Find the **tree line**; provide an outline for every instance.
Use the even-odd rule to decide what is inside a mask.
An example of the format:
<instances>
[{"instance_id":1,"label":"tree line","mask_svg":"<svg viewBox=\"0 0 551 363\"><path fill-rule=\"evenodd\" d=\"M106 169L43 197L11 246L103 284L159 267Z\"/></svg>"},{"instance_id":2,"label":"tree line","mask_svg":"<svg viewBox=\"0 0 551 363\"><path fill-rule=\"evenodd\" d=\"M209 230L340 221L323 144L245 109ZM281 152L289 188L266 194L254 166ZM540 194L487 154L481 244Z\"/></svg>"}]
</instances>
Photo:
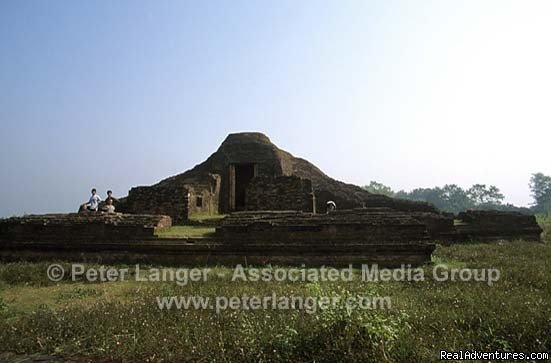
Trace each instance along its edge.
<instances>
[{"instance_id":1,"label":"tree line","mask_svg":"<svg viewBox=\"0 0 551 363\"><path fill-rule=\"evenodd\" d=\"M442 187L437 186L432 188L418 188L408 191L401 190L396 192L390 187L375 181L371 181L369 185L362 186L364 189L372 193L385 195L397 198L419 201L423 201L431 203L441 210L449 212L456 213L471 209L489 209L507 211L515 211L525 213L551 213L551 176L544 175L543 173L536 173L531 176L529 184L530 191L534 201L530 208L524 207L519 207L509 203L504 204L505 197L495 185L475 184L468 189L464 189L455 184L447 184Z\"/></svg>"}]
</instances>

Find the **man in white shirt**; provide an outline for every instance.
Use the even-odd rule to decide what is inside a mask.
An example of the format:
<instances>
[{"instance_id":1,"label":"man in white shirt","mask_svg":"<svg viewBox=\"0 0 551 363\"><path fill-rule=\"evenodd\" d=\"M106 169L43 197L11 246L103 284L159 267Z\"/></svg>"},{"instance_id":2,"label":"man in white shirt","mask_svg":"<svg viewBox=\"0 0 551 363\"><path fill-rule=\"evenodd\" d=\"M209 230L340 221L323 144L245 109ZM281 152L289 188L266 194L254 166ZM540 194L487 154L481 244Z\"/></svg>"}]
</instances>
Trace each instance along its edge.
<instances>
[{"instance_id":1,"label":"man in white shirt","mask_svg":"<svg viewBox=\"0 0 551 363\"><path fill-rule=\"evenodd\" d=\"M98 211L99 203L103 200L97 195L95 187L91 191L91 196L88 202L83 204L81 207L81 210L94 211Z\"/></svg>"}]
</instances>

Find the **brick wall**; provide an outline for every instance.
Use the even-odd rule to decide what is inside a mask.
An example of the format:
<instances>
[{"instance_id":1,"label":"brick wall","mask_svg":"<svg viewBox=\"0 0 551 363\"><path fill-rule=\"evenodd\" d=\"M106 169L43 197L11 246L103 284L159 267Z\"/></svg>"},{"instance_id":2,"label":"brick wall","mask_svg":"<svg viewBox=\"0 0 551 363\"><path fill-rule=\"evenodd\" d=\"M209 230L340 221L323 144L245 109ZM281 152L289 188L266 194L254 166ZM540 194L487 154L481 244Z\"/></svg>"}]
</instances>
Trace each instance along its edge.
<instances>
[{"instance_id":1,"label":"brick wall","mask_svg":"<svg viewBox=\"0 0 551 363\"><path fill-rule=\"evenodd\" d=\"M124 211L128 213L143 214L157 214L170 216L176 225L188 219L189 192L187 188L183 187L175 189L171 186L154 186L150 187L140 186L131 189L125 203Z\"/></svg>"},{"instance_id":2,"label":"brick wall","mask_svg":"<svg viewBox=\"0 0 551 363\"><path fill-rule=\"evenodd\" d=\"M219 210L220 193L221 183L221 176L216 174L209 174L209 179L205 178L202 183L190 184L186 185L189 192L188 216L195 214L207 214L211 215L218 214Z\"/></svg>"},{"instance_id":3,"label":"brick wall","mask_svg":"<svg viewBox=\"0 0 551 363\"><path fill-rule=\"evenodd\" d=\"M542 230L533 215L527 215L515 212L511 212L484 210L479 211L472 211L462 212L457 215L457 220L456 227L459 240L483 241L512 240L521 239L531 241L540 241Z\"/></svg>"},{"instance_id":4,"label":"brick wall","mask_svg":"<svg viewBox=\"0 0 551 363\"><path fill-rule=\"evenodd\" d=\"M245 204L247 210L294 210L306 212L312 212L314 207L314 197L312 189L312 184L310 180L301 178L294 176L281 176L277 177L257 176L251 181L246 190L246 197Z\"/></svg>"},{"instance_id":5,"label":"brick wall","mask_svg":"<svg viewBox=\"0 0 551 363\"><path fill-rule=\"evenodd\" d=\"M291 243L316 244L315 248L322 245L343 243L376 244L402 244L415 243L427 241L429 237L426 226L405 213L386 209L356 209L354 210L340 210L326 214L317 214L289 211L262 211L233 213L222 221L222 225L216 229L217 236L228 243L267 242L283 244Z\"/></svg>"},{"instance_id":6,"label":"brick wall","mask_svg":"<svg viewBox=\"0 0 551 363\"><path fill-rule=\"evenodd\" d=\"M74 213L72 214L60 214L32 215L21 217L14 217L0 220L0 240L8 242L26 241L33 242L61 241L72 242L87 242L122 241L146 239L153 238L157 229L171 226L171 217L160 215L107 214L99 213Z\"/></svg>"}]
</instances>

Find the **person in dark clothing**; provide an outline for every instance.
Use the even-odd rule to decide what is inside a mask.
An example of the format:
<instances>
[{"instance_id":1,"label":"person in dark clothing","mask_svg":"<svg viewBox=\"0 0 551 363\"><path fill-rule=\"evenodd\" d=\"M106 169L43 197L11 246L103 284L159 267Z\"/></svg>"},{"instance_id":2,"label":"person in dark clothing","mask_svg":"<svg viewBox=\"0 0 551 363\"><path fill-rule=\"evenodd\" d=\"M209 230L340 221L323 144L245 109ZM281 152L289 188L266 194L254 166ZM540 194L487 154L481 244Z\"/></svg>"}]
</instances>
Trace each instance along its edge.
<instances>
[{"instance_id":1,"label":"person in dark clothing","mask_svg":"<svg viewBox=\"0 0 551 363\"><path fill-rule=\"evenodd\" d=\"M117 203L118 201L119 200L112 196L113 192L110 190L108 190L107 193L106 203L109 199L110 200L114 203Z\"/></svg>"}]
</instances>

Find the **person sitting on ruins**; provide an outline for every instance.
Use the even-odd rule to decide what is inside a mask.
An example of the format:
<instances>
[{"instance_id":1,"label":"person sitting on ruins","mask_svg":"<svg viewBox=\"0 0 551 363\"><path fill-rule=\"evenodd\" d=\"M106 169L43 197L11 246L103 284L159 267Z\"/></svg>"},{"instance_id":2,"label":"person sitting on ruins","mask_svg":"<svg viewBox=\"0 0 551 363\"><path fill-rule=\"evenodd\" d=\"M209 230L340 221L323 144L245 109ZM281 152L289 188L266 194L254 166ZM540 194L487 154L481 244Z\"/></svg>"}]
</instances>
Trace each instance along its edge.
<instances>
[{"instance_id":1,"label":"person sitting on ruins","mask_svg":"<svg viewBox=\"0 0 551 363\"><path fill-rule=\"evenodd\" d=\"M327 201L326 206L326 213L328 213L332 212L336 210L336 203L333 201Z\"/></svg>"},{"instance_id":2,"label":"person sitting on ruins","mask_svg":"<svg viewBox=\"0 0 551 363\"><path fill-rule=\"evenodd\" d=\"M113 202L114 198L110 199L106 199L105 203L102 208L101 207L102 212L109 213L115 213L115 207L113 204Z\"/></svg>"},{"instance_id":3,"label":"person sitting on ruins","mask_svg":"<svg viewBox=\"0 0 551 363\"><path fill-rule=\"evenodd\" d=\"M91 196L88 202L81 205L79 212L82 211L91 211L96 212L98 211L99 203L103 200L98 196L95 188L94 187L91 191Z\"/></svg>"},{"instance_id":4,"label":"person sitting on ruins","mask_svg":"<svg viewBox=\"0 0 551 363\"><path fill-rule=\"evenodd\" d=\"M108 190L107 193L107 197L105 201L106 201L106 202L110 200L114 203L117 203L118 201L119 200L112 196L112 194L113 192L110 190Z\"/></svg>"}]
</instances>

